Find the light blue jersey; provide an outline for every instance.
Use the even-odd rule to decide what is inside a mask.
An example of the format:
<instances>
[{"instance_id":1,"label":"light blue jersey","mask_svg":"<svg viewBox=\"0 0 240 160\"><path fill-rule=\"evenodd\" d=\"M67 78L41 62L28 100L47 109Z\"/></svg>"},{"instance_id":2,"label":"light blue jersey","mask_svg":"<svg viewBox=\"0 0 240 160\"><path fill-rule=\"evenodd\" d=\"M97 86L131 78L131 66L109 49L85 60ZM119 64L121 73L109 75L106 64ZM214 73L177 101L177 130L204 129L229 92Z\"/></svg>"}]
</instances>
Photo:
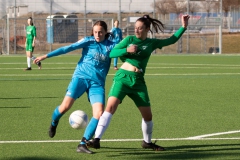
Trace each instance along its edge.
<instances>
[{"instance_id":1,"label":"light blue jersey","mask_svg":"<svg viewBox=\"0 0 240 160\"><path fill-rule=\"evenodd\" d=\"M82 49L82 56L77 65L73 74L73 78L76 77L93 80L103 86L105 86L105 82L108 71L111 63L111 59L109 57L110 52L113 48L115 44L115 43L107 39L101 42L97 42L93 36L89 36L91 37L86 37L80 40L79 41L68 46L62 47L53 51L48 54L47 55L48 58L55 56L62 55L60 54L65 54L74 50L83 48Z\"/></svg>"},{"instance_id":2,"label":"light blue jersey","mask_svg":"<svg viewBox=\"0 0 240 160\"><path fill-rule=\"evenodd\" d=\"M111 40L117 44L118 43L122 40L122 32L120 28L113 27L110 32L112 33L114 37L112 38L111 36L112 39Z\"/></svg>"}]
</instances>

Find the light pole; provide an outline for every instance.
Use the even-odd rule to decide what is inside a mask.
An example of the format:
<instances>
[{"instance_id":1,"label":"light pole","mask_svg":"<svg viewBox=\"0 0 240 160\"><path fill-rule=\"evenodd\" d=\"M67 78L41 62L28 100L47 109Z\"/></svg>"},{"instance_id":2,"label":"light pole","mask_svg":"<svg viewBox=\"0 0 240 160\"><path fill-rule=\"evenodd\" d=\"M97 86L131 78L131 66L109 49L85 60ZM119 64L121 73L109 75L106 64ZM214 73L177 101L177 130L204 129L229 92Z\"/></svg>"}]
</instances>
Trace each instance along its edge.
<instances>
[{"instance_id":1,"label":"light pole","mask_svg":"<svg viewBox=\"0 0 240 160\"><path fill-rule=\"evenodd\" d=\"M86 6L86 0L84 0L84 25L85 23L84 32L84 36L88 35L87 34L87 20L86 17L87 19L86 13L87 15Z\"/></svg>"},{"instance_id":2,"label":"light pole","mask_svg":"<svg viewBox=\"0 0 240 160\"><path fill-rule=\"evenodd\" d=\"M15 0L14 11L14 54L16 54L16 44L17 46L16 41L16 15L17 17L16 10L16 6L17 8L16 4L16 0Z\"/></svg>"},{"instance_id":3,"label":"light pole","mask_svg":"<svg viewBox=\"0 0 240 160\"><path fill-rule=\"evenodd\" d=\"M119 7L118 18L119 24L119 28L121 28L121 0L119 0Z\"/></svg>"},{"instance_id":4,"label":"light pole","mask_svg":"<svg viewBox=\"0 0 240 160\"><path fill-rule=\"evenodd\" d=\"M189 37L189 29L188 28L190 27L187 26L187 53L191 52L190 51ZM190 8L189 10L190 7L189 0L188 0L187 5L187 13L189 16L189 12Z\"/></svg>"},{"instance_id":5,"label":"light pole","mask_svg":"<svg viewBox=\"0 0 240 160\"><path fill-rule=\"evenodd\" d=\"M222 54L222 0L220 0L220 19L219 32L219 54Z\"/></svg>"}]
</instances>

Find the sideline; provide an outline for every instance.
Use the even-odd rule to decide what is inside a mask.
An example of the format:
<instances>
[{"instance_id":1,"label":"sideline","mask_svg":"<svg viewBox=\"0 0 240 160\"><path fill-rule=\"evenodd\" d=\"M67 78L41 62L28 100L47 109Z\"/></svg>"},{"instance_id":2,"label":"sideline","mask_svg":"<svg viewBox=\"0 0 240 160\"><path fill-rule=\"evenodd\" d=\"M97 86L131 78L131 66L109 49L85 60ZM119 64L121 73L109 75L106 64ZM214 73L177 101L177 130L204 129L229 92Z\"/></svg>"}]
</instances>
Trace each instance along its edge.
<instances>
[{"instance_id":1,"label":"sideline","mask_svg":"<svg viewBox=\"0 0 240 160\"><path fill-rule=\"evenodd\" d=\"M240 73L198 73L194 74L196 73L182 74L161 74L155 73L157 74L145 74L145 76L207 76L224 75L240 75ZM49 77L52 76L52 77L57 76L70 76L73 74L50 74L52 75L46 74L1 74L1 76L8 77L17 77L21 76L28 77L28 76L30 77L35 76L33 77L49 76ZM113 76L116 74L107 74Z\"/></svg>"},{"instance_id":2,"label":"sideline","mask_svg":"<svg viewBox=\"0 0 240 160\"><path fill-rule=\"evenodd\" d=\"M229 134L240 133L240 130L236 130L238 131L234 131L222 132L209 134L201 135L200 136L188 137L188 139L202 139L202 138L214 136L221 135Z\"/></svg>"},{"instance_id":3,"label":"sideline","mask_svg":"<svg viewBox=\"0 0 240 160\"><path fill-rule=\"evenodd\" d=\"M236 133L240 133L240 130L236 130L238 131L233 131L223 132L208 134L191 137L183 138L173 138L155 139L151 139L154 141L178 141L195 140L240 140L240 137L232 138L234 137L228 138L206 138L209 137L220 135L232 134ZM19 143L65 143L74 142L78 142L81 140L43 140L41 141L0 141L0 144L7 144L12 143L10 144ZM100 141L103 142L119 142L128 141L126 142L135 141L142 141L142 139L104 139Z\"/></svg>"}]
</instances>

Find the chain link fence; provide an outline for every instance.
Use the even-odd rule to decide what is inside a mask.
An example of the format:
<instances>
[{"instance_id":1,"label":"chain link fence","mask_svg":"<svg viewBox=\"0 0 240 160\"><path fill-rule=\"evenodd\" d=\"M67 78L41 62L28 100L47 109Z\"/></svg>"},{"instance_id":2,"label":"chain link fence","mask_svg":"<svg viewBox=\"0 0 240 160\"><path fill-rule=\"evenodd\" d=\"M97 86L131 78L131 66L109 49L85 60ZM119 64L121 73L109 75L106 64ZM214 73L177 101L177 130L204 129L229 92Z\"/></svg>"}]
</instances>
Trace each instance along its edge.
<instances>
[{"instance_id":1,"label":"chain link fence","mask_svg":"<svg viewBox=\"0 0 240 160\"><path fill-rule=\"evenodd\" d=\"M155 13L152 6L153 0L142 3L142 0L136 1L127 0L115 1L103 2L91 0L87 0L85 4L83 0L74 0L70 2L64 1L59 2L55 0L41 1L43 0L37 0L33 2L28 2L28 6L19 2L16 4L17 8L12 7L14 5L13 1L4 1L6 4L2 3L0 6L2 8L8 3L9 6L6 14L0 21L0 54L25 54L25 42L26 36L25 29L27 25L27 21L28 17L33 17L34 24L37 29L37 35L35 51L36 54L44 54L62 46L64 46L75 42L85 36L90 36L91 34L93 23L97 20L103 20L107 22L109 32L113 25L113 20L120 19L121 28L123 32L123 37L134 34L134 21L131 20L147 14L162 21L165 25L164 33L159 34L149 35L150 38L168 38L181 26L180 19L181 14L171 14L162 16L160 13ZM220 35L221 31L219 27L222 22L223 32L240 32L240 7L231 7L228 16L222 19L219 17L206 17L203 13L193 14L190 20L189 28L179 41L173 45L164 48L160 50L156 50L154 53L166 54L179 53L209 53L218 52L218 47L220 43ZM17 17L15 19L15 8ZM118 12L120 8L122 12Z\"/></svg>"}]
</instances>

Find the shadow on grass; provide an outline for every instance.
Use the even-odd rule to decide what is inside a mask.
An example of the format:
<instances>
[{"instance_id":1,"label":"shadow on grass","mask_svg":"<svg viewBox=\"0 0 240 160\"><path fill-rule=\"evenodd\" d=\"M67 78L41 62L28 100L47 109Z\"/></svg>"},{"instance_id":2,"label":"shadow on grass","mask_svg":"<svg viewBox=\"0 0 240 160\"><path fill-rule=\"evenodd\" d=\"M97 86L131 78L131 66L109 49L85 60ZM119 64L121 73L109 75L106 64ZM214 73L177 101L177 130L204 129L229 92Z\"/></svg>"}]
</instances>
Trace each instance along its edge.
<instances>
[{"instance_id":1,"label":"shadow on grass","mask_svg":"<svg viewBox=\"0 0 240 160\"><path fill-rule=\"evenodd\" d=\"M167 159L171 160L178 159L213 159L222 158L226 157L226 159L235 159L240 156L240 144L214 144L212 145L185 145L173 147L166 147L166 151L153 151L148 149L126 148L120 148L102 147L100 148L105 148L109 154L108 153L107 157L118 158L116 157L123 158L129 158L129 156L133 159ZM111 152L108 151L111 150Z\"/></svg>"},{"instance_id":2,"label":"shadow on grass","mask_svg":"<svg viewBox=\"0 0 240 160\"><path fill-rule=\"evenodd\" d=\"M62 80L71 80L71 78L53 78L39 79L33 79L29 78L31 79L0 79L0 81L46 81L55 80L53 81Z\"/></svg>"},{"instance_id":3,"label":"shadow on grass","mask_svg":"<svg viewBox=\"0 0 240 160\"><path fill-rule=\"evenodd\" d=\"M3 100L14 99L12 100L17 99L35 99L36 98L38 99L41 98L39 99L44 98L49 99L47 98L51 99L54 98L58 98L60 97L30 97L16 98L18 97L14 98L10 97L11 98L7 97L9 98L0 98L1 99Z\"/></svg>"},{"instance_id":4,"label":"shadow on grass","mask_svg":"<svg viewBox=\"0 0 240 160\"><path fill-rule=\"evenodd\" d=\"M12 158L8 158L8 160L68 160L66 158L54 157L55 158L43 157L16 157Z\"/></svg>"},{"instance_id":5,"label":"shadow on grass","mask_svg":"<svg viewBox=\"0 0 240 160\"><path fill-rule=\"evenodd\" d=\"M215 144L209 145L211 144L205 145L184 145L172 147L168 147L167 150L183 150L190 149L190 151L204 151L202 150L211 151L219 151L224 150L222 151L226 150L225 151L229 150L233 151L231 150L235 149L240 151L240 143L238 144ZM232 148L233 147L235 148ZM207 149L204 149L205 148Z\"/></svg>"},{"instance_id":6,"label":"shadow on grass","mask_svg":"<svg viewBox=\"0 0 240 160\"><path fill-rule=\"evenodd\" d=\"M22 107L16 106L18 107L0 107L0 109L13 109L22 108L20 109L27 108L33 108L31 107Z\"/></svg>"}]
</instances>

